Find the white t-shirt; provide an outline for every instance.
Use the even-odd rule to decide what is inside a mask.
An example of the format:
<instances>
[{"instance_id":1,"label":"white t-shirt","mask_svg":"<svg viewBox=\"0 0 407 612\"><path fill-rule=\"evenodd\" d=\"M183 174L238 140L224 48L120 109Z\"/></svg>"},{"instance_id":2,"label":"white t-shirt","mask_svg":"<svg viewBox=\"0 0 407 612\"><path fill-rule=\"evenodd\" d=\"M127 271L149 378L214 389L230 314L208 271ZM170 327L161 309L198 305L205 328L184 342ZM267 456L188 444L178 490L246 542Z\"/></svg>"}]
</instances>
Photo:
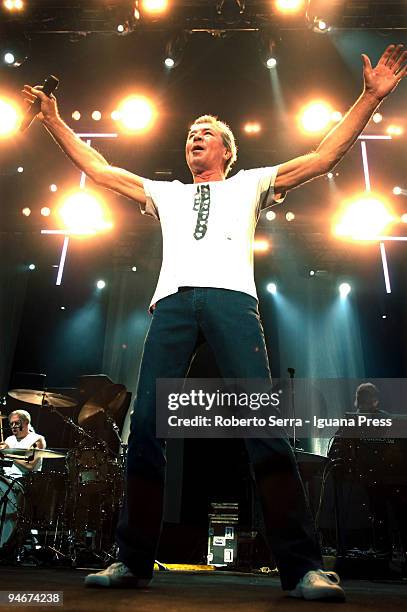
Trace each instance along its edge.
<instances>
[{"instance_id":1,"label":"white t-shirt","mask_svg":"<svg viewBox=\"0 0 407 612\"><path fill-rule=\"evenodd\" d=\"M185 184L179 181L155 181L143 179L144 188L147 198L146 204L142 212L160 220L163 239L163 260L157 286L150 305L167 296L176 293L181 286L224 288L244 292L258 299L254 279L254 257L253 252L255 228L261 209L277 202L274 198L274 184L279 166L275 166L241 171L226 180L195 184ZM210 204L206 232L203 238L197 240L194 236L198 215L198 211L194 210L195 196L198 186L210 185Z\"/></svg>"},{"instance_id":2,"label":"white t-shirt","mask_svg":"<svg viewBox=\"0 0 407 612\"><path fill-rule=\"evenodd\" d=\"M9 448L17 448L28 449L41 439L44 443L44 447L46 446L44 437L34 432L29 432L22 440L18 440L15 435L10 436L5 439L5 442ZM4 470L6 476L14 478L23 476L33 471L41 471L42 467L42 460L40 458L32 470L25 469L21 466L17 466L14 462L11 467L5 467ZM23 456L21 459L24 460Z\"/></svg>"}]
</instances>

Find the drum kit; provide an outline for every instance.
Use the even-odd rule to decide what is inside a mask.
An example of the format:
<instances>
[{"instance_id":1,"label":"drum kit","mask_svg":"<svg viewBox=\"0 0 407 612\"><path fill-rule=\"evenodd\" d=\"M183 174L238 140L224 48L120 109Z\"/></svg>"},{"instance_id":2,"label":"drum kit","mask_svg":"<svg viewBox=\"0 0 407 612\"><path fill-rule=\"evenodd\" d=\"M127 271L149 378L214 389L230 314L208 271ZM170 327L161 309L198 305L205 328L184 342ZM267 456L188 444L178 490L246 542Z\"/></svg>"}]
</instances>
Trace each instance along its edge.
<instances>
[{"instance_id":1,"label":"drum kit","mask_svg":"<svg viewBox=\"0 0 407 612\"><path fill-rule=\"evenodd\" d=\"M114 411L110 410L112 404L86 403L79 413L78 424L57 409L75 407L78 403L70 397L55 393L25 389L17 389L9 392L9 396L25 403L49 408L74 429L76 443L73 449L59 450L32 448L0 448L0 561L8 562L57 563L76 567L81 564L96 565L115 559L114 531L123 498L126 445L121 442L119 429L114 419ZM20 477L10 477L6 468L12 465L12 461L30 462L36 459L58 460L65 459L65 469L60 471L30 471ZM113 430L118 439L119 452L113 452L105 441L96 437L89 427L95 416L105 420ZM0 441L3 441L3 421L8 418L0 413Z\"/></svg>"}]
</instances>

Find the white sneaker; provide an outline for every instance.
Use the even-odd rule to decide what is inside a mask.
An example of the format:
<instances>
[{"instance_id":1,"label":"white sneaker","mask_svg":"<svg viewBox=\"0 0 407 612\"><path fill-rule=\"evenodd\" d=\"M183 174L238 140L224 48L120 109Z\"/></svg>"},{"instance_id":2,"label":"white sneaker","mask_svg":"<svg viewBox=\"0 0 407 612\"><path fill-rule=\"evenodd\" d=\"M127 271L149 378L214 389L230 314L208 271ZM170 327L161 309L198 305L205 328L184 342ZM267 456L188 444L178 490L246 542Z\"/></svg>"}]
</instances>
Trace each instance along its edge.
<instances>
[{"instance_id":1,"label":"white sneaker","mask_svg":"<svg viewBox=\"0 0 407 612\"><path fill-rule=\"evenodd\" d=\"M287 594L291 597L302 598L308 600L317 600L321 599L328 600L345 601L345 593L339 584L340 580L339 576L335 572L319 570L307 572L304 576L298 583L294 589Z\"/></svg>"},{"instance_id":2,"label":"white sneaker","mask_svg":"<svg viewBox=\"0 0 407 612\"><path fill-rule=\"evenodd\" d=\"M150 584L150 579L143 578L139 578L133 574L125 564L121 562L117 562L112 564L105 569L96 573L87 575L85 578L85 586L96 587L119 588L141 588L146 587Z\"/></svg>"}]
</instances>

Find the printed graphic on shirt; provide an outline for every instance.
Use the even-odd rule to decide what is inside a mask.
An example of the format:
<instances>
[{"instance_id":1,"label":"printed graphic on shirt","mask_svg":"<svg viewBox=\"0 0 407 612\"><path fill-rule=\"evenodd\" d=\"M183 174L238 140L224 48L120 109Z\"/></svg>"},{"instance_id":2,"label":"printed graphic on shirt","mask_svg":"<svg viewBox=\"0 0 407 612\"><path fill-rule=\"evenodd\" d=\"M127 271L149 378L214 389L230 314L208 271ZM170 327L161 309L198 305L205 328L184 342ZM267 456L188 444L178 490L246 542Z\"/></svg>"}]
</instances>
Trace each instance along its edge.
<instances>
[{"instance_id":1,"label":"printed graphic on shirt","mask_svg":"<svg viewBox=\"0 0 407 612\"><path fill-rule=\"evenodd\" d=\"M210 207L210 185L198 185L196 193L194 199L194 203L193 210L198 212L196 225L193 236L197 240L203 239L205 235L207 230L207 226L209 217Z\"/></svg>"}]
</instances>

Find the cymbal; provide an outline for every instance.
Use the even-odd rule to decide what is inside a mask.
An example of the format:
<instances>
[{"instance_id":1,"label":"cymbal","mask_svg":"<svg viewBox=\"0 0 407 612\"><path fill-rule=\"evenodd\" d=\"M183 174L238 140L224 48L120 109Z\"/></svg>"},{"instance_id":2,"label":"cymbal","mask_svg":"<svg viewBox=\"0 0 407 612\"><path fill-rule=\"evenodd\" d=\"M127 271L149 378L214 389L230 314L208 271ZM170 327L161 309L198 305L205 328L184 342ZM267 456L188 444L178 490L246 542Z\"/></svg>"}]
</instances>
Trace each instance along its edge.
<instances>
[{"instance_id":1,"label":"cymbal","mask_svg":"<svg viewBox=\"0 0 407 612\"><path fill-rule=\"evenodd\" d=\"M43 406L62 407L74 407L77 403L73 398L57 393L27 389L15 389L8 392L8 395L13 398L26 403Z\"/></svg>"},{"instance_id":2,"label":"cymbal","mask_svg":"<svg viewBox=\"0 0 407 612\"><path fill-rule=\"evenodd\" d=\"M3 448L5 449L0 449L0 453L6 458L10 458L21 459L34 455L34 458L40 458L51 459L64 458L67 454L59 451L55 451L51 449L39 449L31 448L27 449L17 448Z\"/></svg>"},{"instance_id":3,"label":"cymbal","mask_svg":"<svg viewBox=\"0 0 407 612\"><path fill-rule=\"evenodd\" d=\"M81 409L78 418L78 422L81 426L100 413L106 413L113 417L114 417L117 410L122 404L127 394L127 391L125 386L121 384L113 384L102 389L85 403Z\"/></svg>"}]
</instances>

